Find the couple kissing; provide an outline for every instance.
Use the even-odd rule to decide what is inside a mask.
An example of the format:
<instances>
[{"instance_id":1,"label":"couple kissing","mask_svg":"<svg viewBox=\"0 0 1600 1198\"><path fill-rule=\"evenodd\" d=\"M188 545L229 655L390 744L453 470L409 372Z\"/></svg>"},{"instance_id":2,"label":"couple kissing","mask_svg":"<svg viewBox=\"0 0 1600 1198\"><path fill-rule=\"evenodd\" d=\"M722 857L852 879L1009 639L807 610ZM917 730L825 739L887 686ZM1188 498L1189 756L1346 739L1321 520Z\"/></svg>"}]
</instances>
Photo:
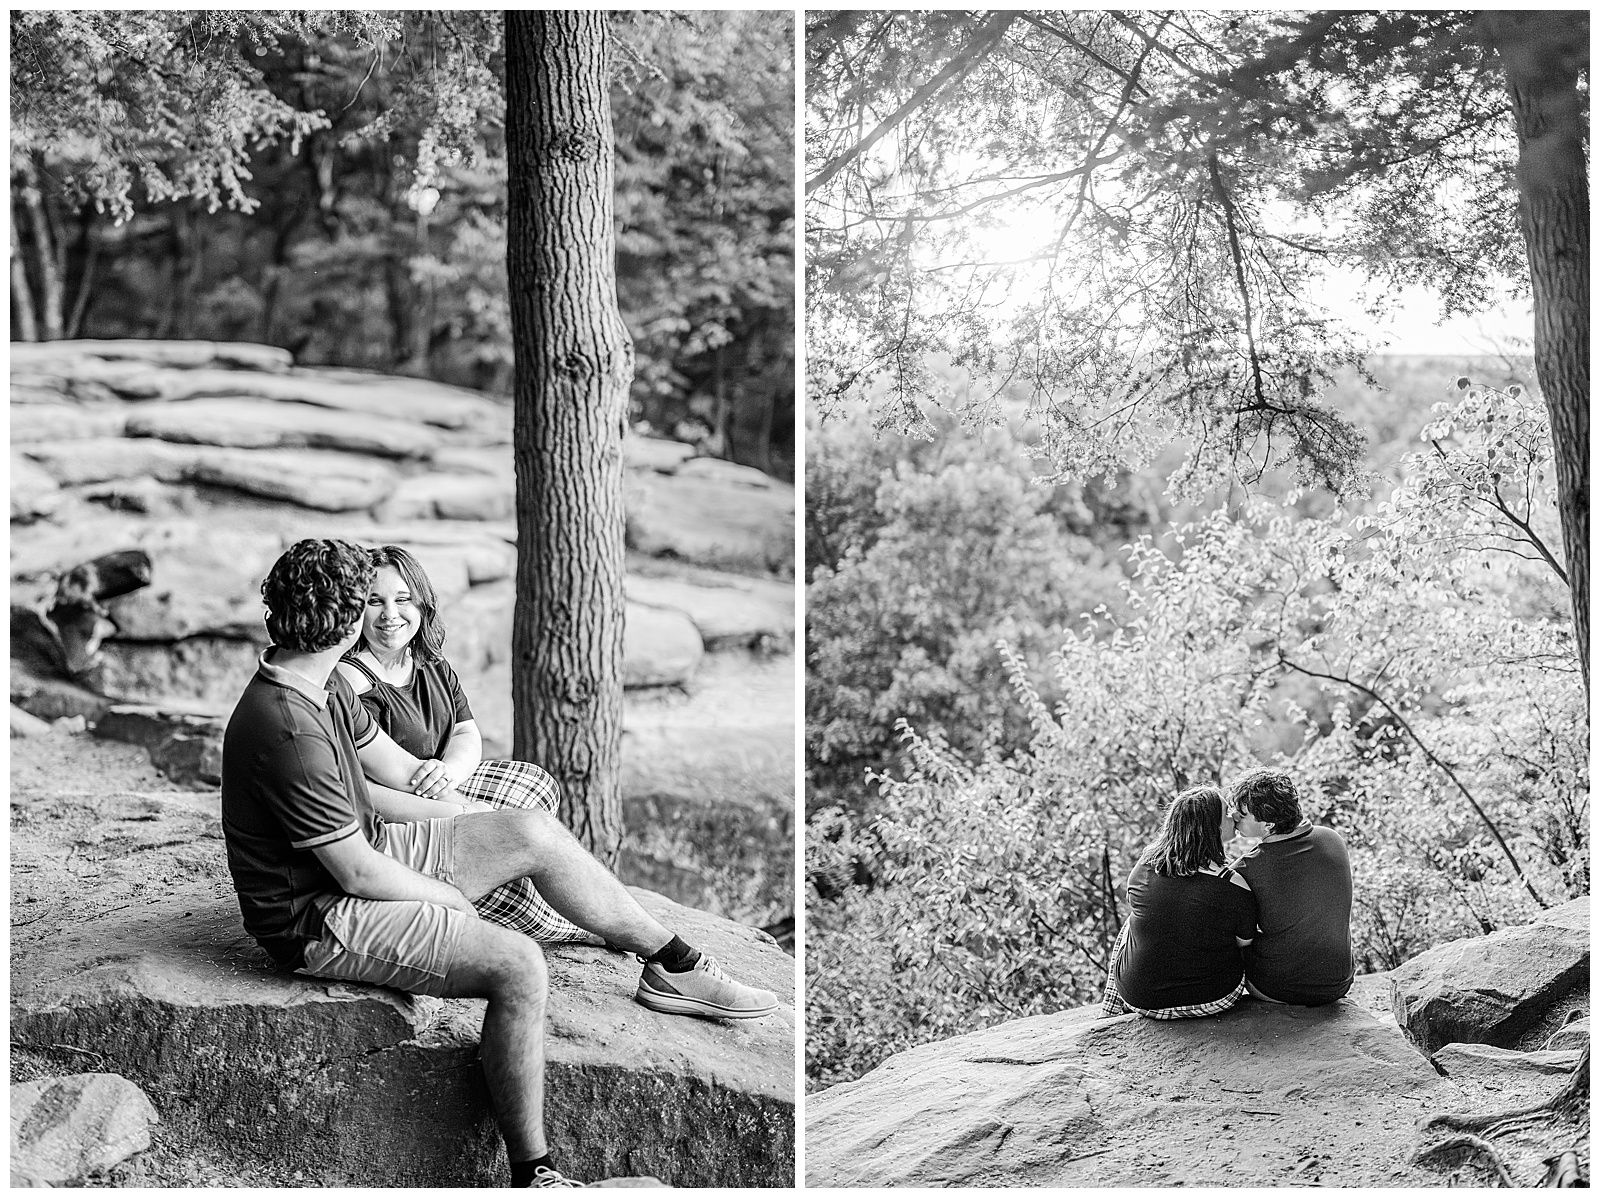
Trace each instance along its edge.
<instances>
[{"instance_id":1,"label":"couple kissing","mask_svg":"<svg viewBox=\"0 0 1600 1198\"><path fill-rule=\"evenodd\" d=\"M1293 779L1282 770L1259 768L1245 773L1225 792L1216 786L1193 786L1171 800L1155 841L1143 851L1126 884L1130 913L1113 948L1101 1017L1133 1012L1156 1020L1219 1015L1249 997L1273 1003L1318 1006L1335 1002L1349 991L1355 974L1349 924L1354 890L1345 843L1334 829L1313 824L1304 816ZM1238 835L1258 842L1230 864L1225 846Z\"/></svg>"}]
</instances>

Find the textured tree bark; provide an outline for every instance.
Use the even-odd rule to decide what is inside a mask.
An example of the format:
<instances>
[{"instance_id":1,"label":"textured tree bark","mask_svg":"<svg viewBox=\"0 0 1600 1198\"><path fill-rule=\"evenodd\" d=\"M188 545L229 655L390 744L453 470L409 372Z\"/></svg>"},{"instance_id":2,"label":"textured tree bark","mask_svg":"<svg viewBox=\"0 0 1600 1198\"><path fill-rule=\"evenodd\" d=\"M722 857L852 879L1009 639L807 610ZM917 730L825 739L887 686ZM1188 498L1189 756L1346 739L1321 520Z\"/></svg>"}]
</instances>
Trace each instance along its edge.
<instances>
[{"instance_id":1,"label":"textured tree bark","mask_svg":"<svg viewBox=\"0 0 1600 1198\"><path fill-rule=\"evenodd\" d=\"M609 104L608 17L597 11L511 11L505 15L508 167L508 270L514 353L514 441L518 526L517 596L513 628L514 755L541 764L562 783L562 820L602 861L613 862L622 837L620 789L624 536L622 441L634 351L616 303L613 208L613 136Z\"/></svg>"},{"instance_id":2,"label":"textured tree bark","mask_svg":"<svg viewBox=\"0 0 1600 1198\"><path fill-rule=\"evenodd\" d=\"M1519 218L1527 250L1535 317L1535 364L1551 422L1564 550L1570 584L1576 639L1585 688L1589 687L1589 224L1585 145L1585 108L1578 84L1588 65L1589 17L1585 10L1547 12L1504 12L1483 14L1485 39L1498 51L1505 73L1518 135Z\"/></svg>"}]
</instances>

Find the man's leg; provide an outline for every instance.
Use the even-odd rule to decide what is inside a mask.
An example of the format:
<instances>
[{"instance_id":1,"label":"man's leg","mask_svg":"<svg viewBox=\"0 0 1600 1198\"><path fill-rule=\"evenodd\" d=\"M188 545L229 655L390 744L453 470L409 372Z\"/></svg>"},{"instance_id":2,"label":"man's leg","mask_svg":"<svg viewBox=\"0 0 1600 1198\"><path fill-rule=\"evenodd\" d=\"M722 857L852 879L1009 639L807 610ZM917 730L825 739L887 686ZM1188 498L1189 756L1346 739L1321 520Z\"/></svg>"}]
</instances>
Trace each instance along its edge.
<instances>
[{"instance_id":1,"label":"man's leg","mask_svg":"<svg viewBox=\"0 0 1600 1198\"><path fill-rule=\"evenodd\" d=\"M454 883L474 902L496 887L516 877L530 877L547 903L578 926L603 935L608 943L648 958L669 943L673 934L647 913L610 871L597 861L555 817L539 809L468 813L455 819Z\"/></svg>"},{"instance_id":2,"label":"man's leg","mask_svg":"<svg viewBox=\"0 0 1600 1198\"><path fill-rule=\"evenodd\" d=\"M602 934L608 942L647 959L635 998L657 1012L731 1019L758 1018L778 1009L774 993L745 985L727 976L713 959L690 946L647 913L612 874L583 848L555 817L544 811L515 810L469 813L452 820L454 841L452 881L472 901L513 877L528 876L552 908L581 927Z\"/></svg>"},{"instance_id":3,"label":"man's leg","mask_svg":"<svg viewBox=\"0 0 1600 1198\"><path fill-rule=\"evenodd\" d=\"M477 997L489 1000L480 1038L480 1054L491 1097L510 1161L514 1164L546 1157L548 1150L543 1121L544 1059L544 1029L548 977L540 947L527 937L478 919L466 927L446 979L445 997Z\"/></svg>"},{"instance_id":4,"label":"man's leg","mask_svg":"<svg viewBox=\"0 0 1600 1198\"><path fill-rule=\"evenodd\" d=\"M415 994L482 998L488 1001L480 1042L482 1065L512 1167L514 1185L528 1185L540 1165L550 1168L543 1122L544 1034L548 978L541 949L531 939L458 910L420 901L375 901L346 896L337 900L324 912L325 935L305 946L304 974L390 986ZM425 859L432 846L429 825L406 825L393 848ZM447 830L450 820L433 821Z\"/></svg>"}]
</instances>

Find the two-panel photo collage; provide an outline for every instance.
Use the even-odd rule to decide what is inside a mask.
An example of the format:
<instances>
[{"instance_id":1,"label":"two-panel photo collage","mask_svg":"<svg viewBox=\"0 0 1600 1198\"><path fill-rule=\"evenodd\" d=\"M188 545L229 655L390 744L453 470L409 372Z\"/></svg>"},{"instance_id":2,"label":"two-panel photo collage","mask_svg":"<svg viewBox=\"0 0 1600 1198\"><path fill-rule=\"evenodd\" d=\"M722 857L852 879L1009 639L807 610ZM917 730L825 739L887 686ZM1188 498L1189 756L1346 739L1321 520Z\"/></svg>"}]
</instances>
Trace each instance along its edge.
<instances>
[{"instance_id":1,"label":"two-panel photo collage","mask_svg":"<svg viewBox=\"0 0 1600 1198\"><path fill-rule=\"evenodd\" d=\"M1589 10L809 8L9 10L10 280L9 1174L12 1188L236 1189L709 1188L726 1191L1587 1188L1590 1182Z\"/></svg>"}]
</instances>

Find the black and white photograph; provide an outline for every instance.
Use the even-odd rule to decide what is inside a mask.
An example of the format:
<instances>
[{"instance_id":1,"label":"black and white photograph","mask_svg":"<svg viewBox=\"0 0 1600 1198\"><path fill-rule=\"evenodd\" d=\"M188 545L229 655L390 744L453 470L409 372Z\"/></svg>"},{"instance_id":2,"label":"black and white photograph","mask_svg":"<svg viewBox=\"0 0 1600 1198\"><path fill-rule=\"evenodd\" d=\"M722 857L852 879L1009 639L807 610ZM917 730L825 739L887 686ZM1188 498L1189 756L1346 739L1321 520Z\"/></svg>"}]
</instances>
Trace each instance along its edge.
<instances>
[{"instance_id":1,"label":"black and white photograph","mask_svg":"<svg viewBox=\"0 0 1600 1198\"><path fill-rule=\"evenodd\" d=\"M1589 1185L1589 16L1587 11L845 10L804 14L804 1174L807 1187L1585 1187Z\"/></svg>"},{"instance_id":2,"label":"black and white photograph","mask_svg":"<svg viewBox=\"0 0 1600 1198\"><path fill-rule=\"evenodd\" d=\"M795 1187L797 1152L797 467L796 11L138 10L10 11L10 1177L12 1187Z\"/></svg>"}]
</instances>

